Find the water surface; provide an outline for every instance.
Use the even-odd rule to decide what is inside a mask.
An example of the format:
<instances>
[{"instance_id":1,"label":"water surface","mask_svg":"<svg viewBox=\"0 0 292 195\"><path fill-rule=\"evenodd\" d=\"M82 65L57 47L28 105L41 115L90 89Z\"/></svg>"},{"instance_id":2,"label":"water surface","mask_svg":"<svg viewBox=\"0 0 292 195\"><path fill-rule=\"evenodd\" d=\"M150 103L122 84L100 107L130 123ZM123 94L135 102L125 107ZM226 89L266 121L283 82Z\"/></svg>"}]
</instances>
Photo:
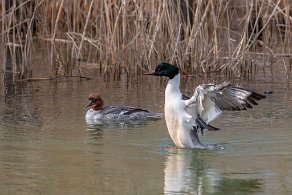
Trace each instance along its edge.
<instances>
[{"instance_id":1,"label":"water surface","mask_svg":"<svg viewBox=\"0 0 292 195\"><path fill-rule=\"evenodd\" d=\"M224 150L177 149L173 144L168 135L164 120L126 123L121 122L93 125L86 125L84 118L88 94L96 90L101 91L107 104L118 105L128 105L146 108L152 111L163 112L164 92L165 83L155 78L146 78L142 77L118 82L105 82L101 79L95 80L74 80L46 81L25 83L14 86L1 86L0 101L0 183L1 194L164 194L292 194L292 91L287 83L263 82L240 82L244 86L262 92L266 90L274 91L253 110L242 112L227 112L211 124L223 130L215 132L209 132L202 138L202 142L209 144L216 144ZM190 78L181 87L190 96L198 82Z\"/></svg>"}]
</instances>

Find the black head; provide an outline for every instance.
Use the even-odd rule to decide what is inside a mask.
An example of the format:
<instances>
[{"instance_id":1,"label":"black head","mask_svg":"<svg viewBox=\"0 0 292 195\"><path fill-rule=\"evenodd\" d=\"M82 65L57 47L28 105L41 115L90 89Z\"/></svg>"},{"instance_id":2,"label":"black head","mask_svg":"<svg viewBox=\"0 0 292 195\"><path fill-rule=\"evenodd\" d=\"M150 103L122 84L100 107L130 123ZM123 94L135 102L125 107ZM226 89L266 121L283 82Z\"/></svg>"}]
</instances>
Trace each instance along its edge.
<instances>
[{"instance_id":1,"label":"black head","mask_svg":"<svg viewBox=\"0 0 292 195\"><path fill-rule=\"evenodd\" d=\"M170 63L168 63L163 62L158 65L157 66L154 72L148 73L144 73L144 75L162 76L168 77L169 79L173 79L178 73L179 75L179 68L177 66L169 64Z\"/></svg>"}]
</instances>

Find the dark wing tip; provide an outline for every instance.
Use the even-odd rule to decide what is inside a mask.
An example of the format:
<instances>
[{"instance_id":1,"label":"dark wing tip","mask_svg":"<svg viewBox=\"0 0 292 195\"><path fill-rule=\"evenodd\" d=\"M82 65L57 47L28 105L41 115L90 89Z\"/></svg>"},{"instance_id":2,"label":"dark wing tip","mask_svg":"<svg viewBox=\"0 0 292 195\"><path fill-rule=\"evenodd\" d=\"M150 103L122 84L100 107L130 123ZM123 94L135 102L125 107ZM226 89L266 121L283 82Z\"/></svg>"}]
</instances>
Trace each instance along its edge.
<instances>
[{"instance_id":1,"label":"dark wing tip","mask_svg":"<svg viewBox=\"0 0 292 195\"><path fill-rule=\"evenodd\" d=\"M144 109L133 107L125 107L126 112L125 113L124 115L128 115L139 112L145 112L149 113L149 111Z\"/></svg>"},{"instance_id":2,"label":"dark wing tip","mask_svg":"<svg viewBox=\"0 0 292 195\"><path fill-rule=\"evenodd\" d=\"M230 93L228 94L232 96L231 100L234 100L231 102L236 102L235 105L237 105L240 111L241 110L246 110L249 108L253 108L253 105L258 105L257 101L258 101L267 97L266 96L257 92L246 89L243 88L238 86L228 85L226 89L226 93Z\"/></svg>"},{"instance_id":3,"label":"dark wing tip","mask_svg":"<svg viewBox=\"0 0 292 195\"><path fill-rule=\"evenodd\" d=\"M251 91L251 93L250 97L255 98L253 99L260 100L266 98L266 95L261 94L253 91Z\"/></svg>"},{"instance_id":4,"label":"dark wing tip","mask_svg":"<svg viewBox=\"0 0 292 195\"><path fill-rule=\"evenodd\" d=\"M206 129L210 131L216 131L220 130L220 129L205 123L205 122L202 118L201 119L198 115L196 121L199 126L201 130Z\"/></svg>"},{"instance_id":5,"label":"dark wing tip","mask_svg":"<svg viewBox=\"0 0 292 195\"><path fill-rule=\"evenodd\" d=\"M185 96L187 95L182 94L182 100L189 100L191 98L187 96Z\"/></svg>"}]
</instances>

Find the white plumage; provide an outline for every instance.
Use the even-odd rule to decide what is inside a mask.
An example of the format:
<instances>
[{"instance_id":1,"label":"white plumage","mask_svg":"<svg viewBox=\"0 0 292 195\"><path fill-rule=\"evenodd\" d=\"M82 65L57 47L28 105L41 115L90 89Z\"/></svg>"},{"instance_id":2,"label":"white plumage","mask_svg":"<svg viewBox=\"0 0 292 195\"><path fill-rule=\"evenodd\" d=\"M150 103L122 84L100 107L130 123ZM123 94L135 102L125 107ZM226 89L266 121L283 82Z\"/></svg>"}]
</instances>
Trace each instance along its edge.
<instances>
[{"instance_id":1,"label":"white plumage","mask_svg":"<svg viewBox=\"0 0 292 195\"><path fill-rule=\"evenodd\" d=\"M266 97L265 96L249 90L234 86L226 82L219 85L207 84L209 85L199 85L195 90L194 95L190 98L185 98L187 97L180 92L180 77L179 70L176 66L165 63L161 63L156 68L154 73L146 73L146 75L163 76L170 77L165 92L165 118L168 131L173 141L177 147L184 148L202 148L206 147L200 142L198 135L200 131L202 134L204 129L215 131L219 129L208 124L215 119L225 110L236 111L245 110L248 108L252 108L252 105L257 105L256 101Z\"/></svg>"}]
</instances>

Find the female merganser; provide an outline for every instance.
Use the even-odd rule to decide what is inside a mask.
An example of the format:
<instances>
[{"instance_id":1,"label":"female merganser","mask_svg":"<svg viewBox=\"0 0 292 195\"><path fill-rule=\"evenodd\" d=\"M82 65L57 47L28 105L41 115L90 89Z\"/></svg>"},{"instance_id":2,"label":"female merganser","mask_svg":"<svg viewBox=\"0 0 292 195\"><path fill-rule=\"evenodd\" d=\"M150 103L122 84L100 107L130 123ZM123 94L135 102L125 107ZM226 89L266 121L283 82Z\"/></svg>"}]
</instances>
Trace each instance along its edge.
<instances>
[{"instance_id":1,"label":"female merganser","mask_svg":"<svg viewBox=\"0 0 292 195\"><path fill-rule=\"evenodd\" d=\"M203 130L216 131L219 129L208 124L219 116L224 110L236 111L245 110L248 108L252 108L252 105L257 105L257 101L265 97L264 95L236 86L234 86L227 82L218 85L210 84L203 84L198 86L195 90L194 95L190 98L181 93L179 86L180 86L180 79L179 68L173 65L166 63L161 63L156 68L154 72L150 73L144 73L145 75L162 76L168 77L169 79L165 92L165 119L169 134L176 146L180 148L205 148L205 145L202 144L199 139L199 131L203 136Z\"/></svg>"},{"instance_id":2,"label":"female merganser","mask_svg":"<svg viewBox=\"0 0 292 195\"><path fill-rule=\"evenodd\" d=\"M123 120L129 120L146 119L148 118L153 119L160 118L160 114L158 113L150 112L147 110L133 107L125 106L108 106L102 107L104 106L104 102L99 93L93 93L89 95L89 103L87 107L91 106L91 109L87 111L85 118L89 121L96 120L106 120L110 119Z\"/></svg>"}]
</instances>

